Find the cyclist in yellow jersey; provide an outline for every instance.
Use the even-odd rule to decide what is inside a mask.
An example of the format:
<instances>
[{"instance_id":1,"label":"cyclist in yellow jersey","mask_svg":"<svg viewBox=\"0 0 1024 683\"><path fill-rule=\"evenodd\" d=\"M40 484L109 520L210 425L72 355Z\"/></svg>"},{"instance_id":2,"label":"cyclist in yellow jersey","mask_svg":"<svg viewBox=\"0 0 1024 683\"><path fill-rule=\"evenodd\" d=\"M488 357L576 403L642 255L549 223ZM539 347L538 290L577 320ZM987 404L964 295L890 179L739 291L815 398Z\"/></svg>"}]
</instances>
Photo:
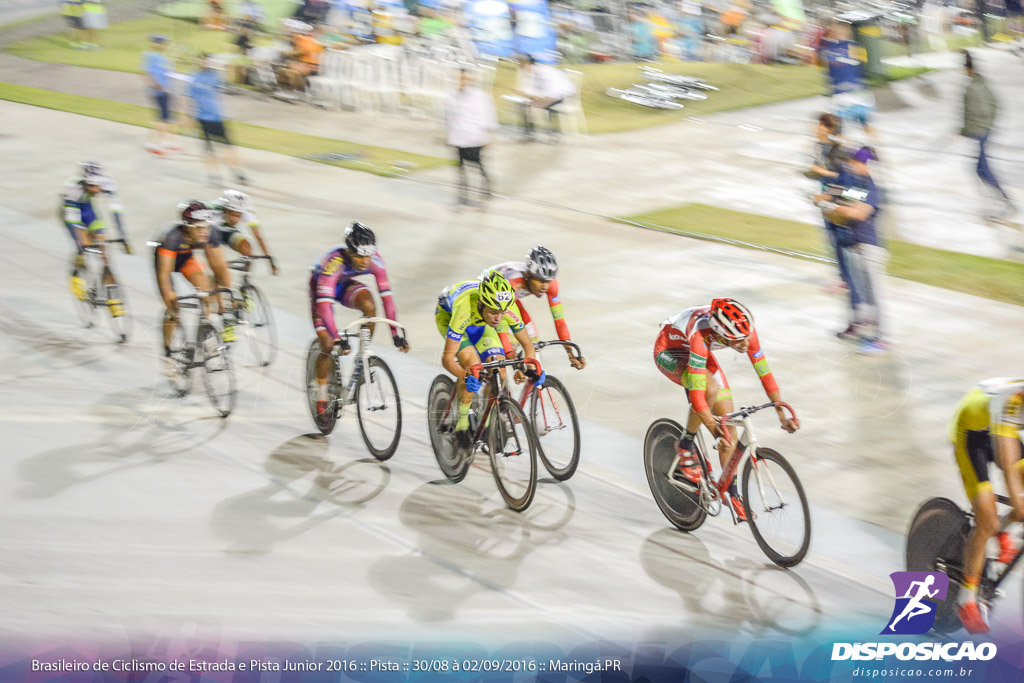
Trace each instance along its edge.
<instances>
[{"instance_id":1,"label":"cyclist in yellow jersey","mask_svg":"<svg viewBox=\"0 0 1024 683\"><path fill-rule=\"evenodd\" d=\"M439 296L435 316L438 332L446 338L441 362L443 367L458 379L459 414L456 429L457 438L462 442L469 437L469 411L473 396L481 388L482 382L467 371L475 364L505 358L505 353L498 335L498 329L511 331L522 347L526 358L536 358L534 346L521 320L513 308L515 292L508 280L496 271L490 271L482 279L459 282L446 287ZM515 374L516 384L525 381L526 375L518 369ZM542 371L534 383L540 387L546 378Z\"/></svg>"},{"instance_id":2,"label":"cyclist in yellow jersey","mask_svg":"<svg viewBox=\"0 0 1024 683\"><path fill-rule=\"evenodd\" d=\"M1024 521L1024 470L1020 433L1024 426L1024 379L993 378L982 382L968 393L960 402L950 426L950 437L963 482L974 513L975 523L968 540L964 560L964 582L959 597L958 614L965 628L972 633L988 633L989 626L977 600L977 589L985 558L986 545L989 538L998 534L1001 552L998 562L1009 562L1017 551L1005 529L1009 523ZM1000 519L997 512L996 499L989 477L989 464L994 462L1002 469L1013 510Z\"/></svg>"}]
</instances>

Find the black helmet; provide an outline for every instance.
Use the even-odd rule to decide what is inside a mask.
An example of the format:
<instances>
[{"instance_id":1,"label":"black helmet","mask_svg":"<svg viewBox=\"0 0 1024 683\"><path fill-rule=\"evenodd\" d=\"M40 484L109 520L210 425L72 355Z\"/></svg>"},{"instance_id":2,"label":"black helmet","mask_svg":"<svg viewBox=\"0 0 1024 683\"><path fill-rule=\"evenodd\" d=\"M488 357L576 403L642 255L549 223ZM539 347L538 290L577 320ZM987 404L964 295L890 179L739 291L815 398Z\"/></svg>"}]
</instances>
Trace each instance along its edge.
<instances>
[{"instance_id":1,"label":"black helmet","mask_svg":"<svg viewBox=\"0 0 1024 683\"><path fill-rule=\"evenodd\" d=\"M178 208L181 209L181 222L188 225L193 225L199 223L207 223L211 221L213 217L213 212L207 204L198 200L192 200L179 204Z\"/></svg>"},{"instance_id":2,"label":"black helmet","mask_svg":"<svg viewBox=\"0 0 1024 683\"><path fill-rule=\"evenodd\" d=\"M348 226L345 232L345 243L348 250L360 256L373 256L376 252L376 238L372 230L357 221Z\"/></svg>"},{"instance_id":3,"label":"black helmet","mask_svg":"<svg viewBox=\"0 0 1024 683\"><path fill-rule=\"evenodd\" d=\"M526 268L527 272L541 280L550 281L554 279L558 270L558 266L555 258L552 252L548 249L540 245L538 245L530 250L526 256Z\"/></svg>"}]
</instances>

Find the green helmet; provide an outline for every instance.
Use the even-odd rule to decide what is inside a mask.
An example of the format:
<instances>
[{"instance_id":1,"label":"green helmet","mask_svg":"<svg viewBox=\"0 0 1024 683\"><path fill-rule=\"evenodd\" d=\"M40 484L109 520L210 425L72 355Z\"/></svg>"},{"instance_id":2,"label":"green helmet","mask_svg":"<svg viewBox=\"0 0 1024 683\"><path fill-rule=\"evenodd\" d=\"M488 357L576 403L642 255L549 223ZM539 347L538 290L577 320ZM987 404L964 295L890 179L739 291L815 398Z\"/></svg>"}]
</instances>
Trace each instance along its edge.
<instances>
[{"instance_id":1,"label":"green helmet","mask_svg":"<svg viewBox=\"0 0 1024 683\"><path fill-rule=\"evenodd\" d=\"M479 302L488 307L502 311L508 310L515 301L515 292L508 280L497 271L490 270L482 279L478 288Z\"/></svg>"}]
</instances>

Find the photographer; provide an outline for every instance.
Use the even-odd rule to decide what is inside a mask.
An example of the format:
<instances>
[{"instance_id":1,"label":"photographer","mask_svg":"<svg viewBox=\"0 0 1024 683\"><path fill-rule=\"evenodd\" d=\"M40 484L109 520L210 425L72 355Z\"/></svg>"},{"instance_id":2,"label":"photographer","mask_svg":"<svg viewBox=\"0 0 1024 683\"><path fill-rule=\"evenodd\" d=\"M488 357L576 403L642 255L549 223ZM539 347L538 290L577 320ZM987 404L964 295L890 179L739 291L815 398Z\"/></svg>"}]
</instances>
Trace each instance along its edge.
<instances>
[{"instance_id":1,"label":"photographer","mask_svg":"<svg viewBox=\"0 0 1024 683\"><path fill-rule=\"evenodd\" d=\"M816 203L835 228L837 247L843 251L849 269L851 302L851 319L849 327L838 335L841 339L862 341L858 351L866 355L877 355L887 352L887 347L882 334L880 296L888 253L881 245L876 226L881 193L871 177L868 163L878 158L871 147L862 147L850 155L836 183L815 197Z\"/></svg>"},{"instance_id":2,"label":"photographer","mask_svg":"<svg viewBox=\"0 0 1024 683\"><path fill-rule=\"evenodd\" d=\"M819 192L826 192L828 184L837 183L842 169L843 149L840 137L841 129L841 120L836 114L823 113L819 116L816 128L816 142L811 166L803 175L820 183ZM850 289L850 277L845 255L836 242L836 228L823 213L826 238L837 261L841 282L828 287L829 293L837 294Z\"/></svg>"}]
</instances>

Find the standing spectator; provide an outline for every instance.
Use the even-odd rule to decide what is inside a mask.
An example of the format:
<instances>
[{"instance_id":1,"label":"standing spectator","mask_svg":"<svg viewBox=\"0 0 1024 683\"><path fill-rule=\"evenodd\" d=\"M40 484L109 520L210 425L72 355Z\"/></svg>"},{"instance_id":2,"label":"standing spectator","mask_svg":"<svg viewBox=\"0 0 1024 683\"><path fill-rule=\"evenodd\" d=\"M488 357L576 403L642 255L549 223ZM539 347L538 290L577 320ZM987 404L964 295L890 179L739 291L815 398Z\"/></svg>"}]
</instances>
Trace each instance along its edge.
<instances>
[{"instance_id":1,"label":"standing spectator","mask_svg":"<svg viewBox=\"0 0 1024 683\"><path fill-rule=\"evenodd\" d=\"M634 10L629 12L629 29L631 36L632 54L635 60L643 61L656 59L657 53L657 42L654 35L654 29L648 17Z\"/></svg>"},{"instance_id":2,"label":"standing spectator","mask_svg":"<svg viewBox=\"0 0 1024 683\"><path fill-rule=\"evenodd\" d=\"M181 147L167 143L172 123L172 103L169 91L171 67L170 60L164 55L168 42L167 37L153 33L150 37L150 49L142 54L142 72L149 89L149 93L155 104L157 116L155 140L152 136L146 146L147 150L159 156L169 151L181 151Z\"/></svg>"},{"instance_id":3,"label":"standing spectator","mask_svg":"<svg viewBox=\"0 0 1024 683\"><path fill-rule=\"evenodd\" d=\"M556 141L559 129L556 107L566 98L575 94L575 86L563 71L552 65L537 63L532 55L521 57L518 77L517 92L526 99L520 110L524 142L533 140L533 109L547 111L551 141Z\"/></svg>"},{"instance_id":4,"label":"standing spectator","mask_svg":"<svg viewBox=\"0 0 1024 683\"><path fill-rule=\"evenodd\" d=\"M499 128L493 100L487 93L472 84L471 76L468 70L463 69L460 74L460 89L450 100L447 118L447 143L457 149L459 194L455 209L459 212L465 205L482 209L490 193L490 180L483 163L482 150L492 142L492 132ZM477 164L482 178L482 186L480 192L480 202L473 202L470 198L471 189L467 171L468 164Z\"/></svg>"},{"instance_id":5,"label":"standing spectator","mask_svg":"<svg viewBox=\"0 0 1024 683\"><path fill-rule=\"evenodd\" d=\"M819 192L828 192L829 186L837 185L842 169L843 151L841 137L841 119L832 113L822 113L819 118L816 128L816 140L812 165L804 175L820 183ZM851 298L851 308L860 302L856 293L850 286L850 276L845 251L839 246L837 228L823 212L824 225L827 241L831 248L838 265L841 282L829 288L831 293L838 293L849 289Z\"/></svg>"},{"instance_id":6,"label":"standing spectator","mask_svg":"<svg viewBox=\"0 0 1024 683\"><path fill-rule=\"evenodd\" d=\"M845 22L835 22L821 43L820 50L821 59L827 70L834 110L843 120L860 124L869 136L874 136L869 120L874 107L874 98L867 86L864 65L866 58L866 51L852 37L850 24Z\"/></svg>"},{"instance_id":7,"label":"standing spectator","mask_svg":"<svg viewBox=\"0 0 1024 683\"><path fill-rule=\"evenodd\" d=\"M223 83L222 77L214 67L213 61L209 54L203 54L201 68L193 74L188 89L188 96L194 101L196 118L205 142L204 164L207 169L210 184L218 187L222 185L218 172L219 161L214 145L214 141L220 141L227 164L233 171L238 182L244 184L247 180L240 167L238 156L228 137L224 122L219 90Z\"/></svg>"},{"instance_id":8,"label":"standing spectator","mask_svg":"<svg viewBox=\"0 0 1024 683\"><path fill-rule=\"evenodd\" d=\"M205 27L220 30L225 30L225 15L222 0L208 0L209 12L205 21Z\"/></svg>"},{"instance_id":9,"label":"standing spectator","mask_svg":"<svg viewBox=\"0 0 1024 683\"><path fill-rule=\"evenodd\" d=\"M995 177L989 165L986 153L986 145L998 111L998 102L983 77L975 69L971 54L964 50L966 73L971 79L964 93L964 123L959 134L978 140L979 146L978 159L976 169L977 174L984 184L993 190L1004 204L1004 209L1000 213L987 208L985 212L986 219L1008 220L1016 214L1016 207Z\"/></svg>"},{"instance_id":10,"label":"standing spectator","mask_svg":"<svg viewBox=\"0 0 1024 683\"><path fill-rule=\"evenodd\" d=\"M875 355L887 352L882 330L881 293L888 253L881 243L876 226L881 193L871 177L868 162L878 160L874 150L863 146L850 156L838 180L839 195L822 194L817 197L827 219L837 226L839 247L845 249L850 275L851 308L854 312L852 325L837 336L843 339L860 339L859 352L866 355ZM855 293L859 301L854 303Z\"/></svg>"},{"instance_id":11,"label":"standing spectator","mask_svg":"<svg viewBox=\"0 0 1024 683\"><path fill-rule=\"evenodd\" d=\"M73 49L85 49L82 27L82 22L81 18L82 10L82 0L62 0L61 5L61 13L65 18L71 28L69 44Z\"/></svg>"},{"instance_id":12,"label":"standing spectator","mask_svg":"<svg viewBox=\"0 0 1024 683\"><path fill-rule=\"evenodd\" d=\"M107 16L102 0L82 0L81 23L84 35L84 40L82 44L86 49L96 49L100 48L98 31L105 30L108 26Z\"/></svg>"},{"instance_id":13,"label":"standing spectator","mask_svg":"<svg viewBox=\"0 0 1024 683\"><path fill-rule=\"evenodd\" d=\"M292 20L287 25L291 34L292 50L289 54L286 63L278 72L279 85L291 91L279 92L278 96L283 95L291 99L295 99L294 92L305 92L308 78L319 71L320 56L324 49L322 45L313 34L314 28L308 24L298 21Z\"/></svg>"}]
</instances>

